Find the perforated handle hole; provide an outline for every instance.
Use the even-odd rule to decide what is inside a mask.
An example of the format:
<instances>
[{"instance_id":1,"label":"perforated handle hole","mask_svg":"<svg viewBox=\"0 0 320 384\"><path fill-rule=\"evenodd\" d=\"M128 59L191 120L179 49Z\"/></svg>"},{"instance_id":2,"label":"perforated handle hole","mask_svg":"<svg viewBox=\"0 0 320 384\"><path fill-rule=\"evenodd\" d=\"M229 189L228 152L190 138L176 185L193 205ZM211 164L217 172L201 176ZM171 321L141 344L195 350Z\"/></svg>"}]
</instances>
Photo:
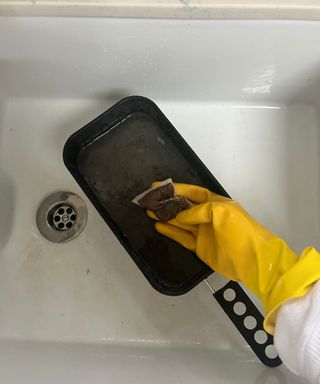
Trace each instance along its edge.
<instances>
[{"instance_id":1,"label":"perforated handle hole","mask_svg":"<svg viewBox=\"0 0 320 384\"><path fill-rule=\"evenodd\" d=\"M244 314L245 314L246 310L246 305L244 303L240 302L236 302L233 307L233 309L236 314L240 316Z\"/></svg>"},{"instance_id":2,"label":"perforated handle hole","mask_svg":"<svg viewBox=\"0 0 320 384\"><path fill-rule=\"evenodd\" d=\"M265 349L265 353L268 358L273 359L277 358L278 356L277 350L275 349L274 345L270 344L271 345L267 345Z\"/></svg>"},{"instance_id":3,"label":"perforated handle hole","mask_svg":"<svg viewBox=\"0 0 320 384\"><path fill-rule=\"evenodd\" d=\"M244 325L248 330L252 330L256 328L257 324L257 320L252 316L249 316L245 317L244 321Z\"/></svg>"},{"instance_id":4,"label":"perforated handle hole","mask_svg":"<svg viewBox=\"0 0 320 384\"><path fill-rule=\"evenodd\" d=\"M229 288L225 290L223 294L224 299L229 302L233 301L236 297L236 293L233 289Z\"/></svg>"},{"instance_id":5,"label":"perforated handle hole","mask_svg":"<svg viewBox=\"0 0 320 384\"><path fill-rule=\"evenodd\" d=\"M263 344L267 342L268 337L267 333L263 330L260 330L256 331L254 335L255 341L259 344Z\"/></svg>"}]
</instances>

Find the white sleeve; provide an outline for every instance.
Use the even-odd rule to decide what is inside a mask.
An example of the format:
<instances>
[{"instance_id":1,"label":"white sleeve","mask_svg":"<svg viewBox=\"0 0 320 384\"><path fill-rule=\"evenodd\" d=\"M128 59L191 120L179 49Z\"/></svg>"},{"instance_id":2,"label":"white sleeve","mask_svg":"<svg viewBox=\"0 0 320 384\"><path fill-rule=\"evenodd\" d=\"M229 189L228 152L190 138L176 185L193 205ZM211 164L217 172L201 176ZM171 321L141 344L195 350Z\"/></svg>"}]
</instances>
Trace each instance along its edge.
<instances>
[{"instance_id":1,"label":"white sleeve","mask_svg":"<svg viewBox=\"0 0 320 384\"><path fill-rule=\"evenodd\" d=\"M320 384L320 281L318 281L304 297L288 301L280 309L278 314L274 338L275 346L285 365L292 371L298 375L307 379L314 384Z\"/></svg>"}]
</instances>

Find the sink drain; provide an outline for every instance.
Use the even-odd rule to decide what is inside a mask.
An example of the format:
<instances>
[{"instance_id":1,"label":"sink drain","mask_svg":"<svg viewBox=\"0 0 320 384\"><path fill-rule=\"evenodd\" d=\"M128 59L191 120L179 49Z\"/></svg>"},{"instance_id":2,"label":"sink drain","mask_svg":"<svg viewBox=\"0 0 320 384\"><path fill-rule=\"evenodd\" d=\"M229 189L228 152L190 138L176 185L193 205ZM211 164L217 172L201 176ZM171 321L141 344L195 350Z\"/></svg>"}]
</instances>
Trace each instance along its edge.
<instances>
[{"instance_id":1,"label":"sink drain","mask_svg":"<svg viewBox=\"0 0 320 384\"><path fill-rule=\"evenodd\" d=\"M41 203L38 209L37 216L37 223L40 233L48 240L52 242L59 243L70 241L79 235L85 226L87 218L87 209L82 199L74 193L61 191L63 192L56 192L46 197Z\"/></svg>"}]
</instances>

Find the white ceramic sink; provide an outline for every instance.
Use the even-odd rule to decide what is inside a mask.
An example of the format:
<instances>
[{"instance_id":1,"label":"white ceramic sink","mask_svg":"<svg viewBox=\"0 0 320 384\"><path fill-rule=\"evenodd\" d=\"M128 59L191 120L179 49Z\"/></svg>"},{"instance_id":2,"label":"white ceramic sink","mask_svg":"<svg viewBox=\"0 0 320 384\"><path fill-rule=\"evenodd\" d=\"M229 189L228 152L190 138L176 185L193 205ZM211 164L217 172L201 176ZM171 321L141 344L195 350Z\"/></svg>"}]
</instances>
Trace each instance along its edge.
<instances>
[{"instance_id":1,"label":"white ceramic sink","mask_svg":"<svg viewBox=\"0 0 320 384\"><path fill-rule=\"evenodd\" d=\"M284 368L268 369L261 364L212 298L203 283L182 297L166 297L154 291L82 192L62 163L62 150L67 137L125 95L140 94L154 100L231 195L240 201L262 223L283 237L299 252L306 245L320 246L320 124L320 22L146 20L89 18L13 18L0 19L0 264L0 380L2 384L93 383L244 383L268 384L303 383ZM35 220L37 208L44 196L56 190L68 190L81 196L88 206L88 223L80 236L67 244L51 244L40 235ZM218 285L213 275L211 282Z\"/></svg>"}]
</instances>

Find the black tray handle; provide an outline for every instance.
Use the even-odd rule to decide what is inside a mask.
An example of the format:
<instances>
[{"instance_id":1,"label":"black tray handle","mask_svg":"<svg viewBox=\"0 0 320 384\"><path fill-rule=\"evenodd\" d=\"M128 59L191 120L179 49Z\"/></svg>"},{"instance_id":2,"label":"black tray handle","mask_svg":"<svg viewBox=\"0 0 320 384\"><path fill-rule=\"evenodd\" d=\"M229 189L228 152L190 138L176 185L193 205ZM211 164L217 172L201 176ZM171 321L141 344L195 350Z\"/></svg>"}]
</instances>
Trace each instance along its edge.
<instances>
[{"instance_id":1,"label":"black tray handle","mask_svg":"<svg viewBox=\"0 0 320 384\"><path fill-rule=\"evenodd\" d=\"M282 362L278 355L274 353L273 340L273 336L265 332L263 328L263 324L264 318L260 312L238 283L231 281L229 281L225 286L213 294L214 297L223 309L238 330L263 364L269 367L276 367L282 364ZM249 324L249 320L251 320L251 324ZM266 353L267 350L268 356Z\"/></svg>"}]
</instances>

